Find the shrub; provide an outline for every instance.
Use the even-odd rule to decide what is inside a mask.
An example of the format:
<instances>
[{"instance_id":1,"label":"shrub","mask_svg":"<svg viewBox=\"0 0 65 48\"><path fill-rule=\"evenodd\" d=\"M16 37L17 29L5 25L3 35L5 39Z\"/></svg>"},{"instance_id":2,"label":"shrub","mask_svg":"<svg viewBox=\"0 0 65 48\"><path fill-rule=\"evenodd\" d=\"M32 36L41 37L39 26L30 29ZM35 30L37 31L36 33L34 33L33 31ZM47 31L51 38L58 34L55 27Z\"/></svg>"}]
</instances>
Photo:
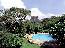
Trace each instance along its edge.
<instances>
[{"instance_id":1,"label":"shrub","mask_svg":"<svg viewBox=\"0 0 65 48\"><path fill-rule=\"evenodd\" d=\"M0 45L2 45L0 47L3 48L4 46L4 48L8 47L12 47L22 46L22 36L19 34L6 33L1 33L0 31L0 43L1 41ZM19 48L20 47L18 47L18 48Z\"/></svg>"},{"instance_id":2,"label":"shrub","mask_svg":"<svg viewBox=\"0 0 65 48\"><path fill-rule=\"evenodd\" d=\"M55 38L58 41L60 46L62 46L63 48L65 48L65 37L64 37L64 34L65 34L65 18L62 18L56 22L53 26L52 25L49 31L50 31L50 34L52 34L54 39ZM64 47L63 46L64 46Z\"/></svg>"}]
</instances>

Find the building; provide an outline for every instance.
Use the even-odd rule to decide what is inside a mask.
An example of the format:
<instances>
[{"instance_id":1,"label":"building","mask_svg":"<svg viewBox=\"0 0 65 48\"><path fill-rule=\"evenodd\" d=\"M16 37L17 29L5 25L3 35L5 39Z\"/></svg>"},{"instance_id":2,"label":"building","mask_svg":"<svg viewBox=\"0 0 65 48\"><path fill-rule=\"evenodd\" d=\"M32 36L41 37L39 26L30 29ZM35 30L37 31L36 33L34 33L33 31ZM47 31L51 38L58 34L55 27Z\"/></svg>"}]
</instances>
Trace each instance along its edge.
<instances>
[{"instance_id":1,"label":"building","mask_svg":"<svg viewBox=\"0 0 65 48\"><path fill-rule=\"evenodd\" d=\"M40 19L39 21L38 16L31 16L31 19L29 19L33 22L40 22Z\"/></svg>"}]
</instances>

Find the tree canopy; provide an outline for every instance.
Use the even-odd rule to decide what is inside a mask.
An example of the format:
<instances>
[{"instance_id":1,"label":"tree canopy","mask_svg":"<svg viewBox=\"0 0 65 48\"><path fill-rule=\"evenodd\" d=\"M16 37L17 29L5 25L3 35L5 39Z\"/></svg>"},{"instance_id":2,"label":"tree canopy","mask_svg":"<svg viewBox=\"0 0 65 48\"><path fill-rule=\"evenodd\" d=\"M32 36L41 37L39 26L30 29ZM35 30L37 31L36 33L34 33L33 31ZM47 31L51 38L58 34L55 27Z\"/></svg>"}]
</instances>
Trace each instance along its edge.
<instances>
[{"instance_id":1,"label":"tree canopy","mask_svg":"<svg viewBox=\"0 0 65 48\"><path fill-rule=\"evenodd\" d=\"M51 25L50 31L49 29L51 35L53 35L53 39L54 38L58 41L59 45L63 47L64 48L65 46L64 47L65 43L65 17L61 17L61 19L56 22L55 23L52 27Z\"/></svg>"}]
</instances>

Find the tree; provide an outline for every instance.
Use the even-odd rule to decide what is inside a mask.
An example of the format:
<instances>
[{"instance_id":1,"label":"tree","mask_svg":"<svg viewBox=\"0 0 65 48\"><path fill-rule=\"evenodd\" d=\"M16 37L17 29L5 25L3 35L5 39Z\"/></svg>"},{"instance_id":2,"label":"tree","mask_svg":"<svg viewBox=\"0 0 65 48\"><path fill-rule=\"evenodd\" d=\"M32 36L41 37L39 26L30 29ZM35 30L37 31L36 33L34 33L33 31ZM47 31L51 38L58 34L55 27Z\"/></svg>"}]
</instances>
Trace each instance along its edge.
<instances>
[{"instance_id":1,"label":"tree","mask_svg":"<svg viewBox=\"0 0 65 48\"><path fill-rule=\"evenodd\" d=\"M0 32L0 48L20 48L22 45L23 40L21 34L15 34L3 32Z\"/></svg>"},{"instance_id":2,"label":"tree","mask_svg":"<svg viewBox=\"0 0 65 48\"><path fill-rule=\"evenodd\" d=\"M58 41L59 45L63 47L64 48L65 48L64 44L65 46L65 36L64 38L65 34L64 36L65 32L65 17L61 17L61 19L56 22L53 26L51 26L50 30L50 34L54 35L53 36L53 38L54 38Z\"/></svg>"},{"instance_id":3,"label":"tree","mask_svg":"<svg viewBox=\"0 0 65 48\"><path fill-rule=\"evenodd\" d=\"M8 31L13 32L11 31L16 32L20 32L18 31L22 32L19 30L24 28L20 28L23 26L22 21L23 23L23 19L24 21L27 15L30 15L31 11L26 9L21 8L17 8L13 7L4 11L4 14L1 19L3 19L1 20L5 22L5 25L7 29L6 31ZM15 24L19 24L18 28L17 26L16 28L17 25ZM22 26L21 27L21 25L22 25Z\"/></svg>"},{"instance_id":4,"label":"tree","mask_svg":"<svg viewBox=\"0 0 65 48\"><path fill-rule=\"evenodd\" d=\"M26 9L21 8L17 8L13 7L12 8L5 10L4 15L5 16L9 16L17 18L20 18L21 20L25 20L26 16L29 15L30 15L31 11Z\"/></svg>"}]
</instances>

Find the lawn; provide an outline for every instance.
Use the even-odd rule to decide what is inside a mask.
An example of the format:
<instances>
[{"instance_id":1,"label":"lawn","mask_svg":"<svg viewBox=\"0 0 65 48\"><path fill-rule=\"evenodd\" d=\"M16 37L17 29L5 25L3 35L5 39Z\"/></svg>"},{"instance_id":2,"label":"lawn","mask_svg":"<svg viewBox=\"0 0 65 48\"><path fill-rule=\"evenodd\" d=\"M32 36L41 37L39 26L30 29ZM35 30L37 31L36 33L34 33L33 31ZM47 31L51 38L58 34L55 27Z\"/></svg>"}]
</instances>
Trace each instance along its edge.
<instances>
[{"instance_id":1,"label":"lawn","mask_svg":"<svg viewBox=\"0 0 65 48\"><path fill-rule=\"evenodd\" d=\"M40 48L40 46L37 46L39 45L29 43L24 37L23 39L23 43L21 47L22 48Z\"/></svg>"}]
</instances>

